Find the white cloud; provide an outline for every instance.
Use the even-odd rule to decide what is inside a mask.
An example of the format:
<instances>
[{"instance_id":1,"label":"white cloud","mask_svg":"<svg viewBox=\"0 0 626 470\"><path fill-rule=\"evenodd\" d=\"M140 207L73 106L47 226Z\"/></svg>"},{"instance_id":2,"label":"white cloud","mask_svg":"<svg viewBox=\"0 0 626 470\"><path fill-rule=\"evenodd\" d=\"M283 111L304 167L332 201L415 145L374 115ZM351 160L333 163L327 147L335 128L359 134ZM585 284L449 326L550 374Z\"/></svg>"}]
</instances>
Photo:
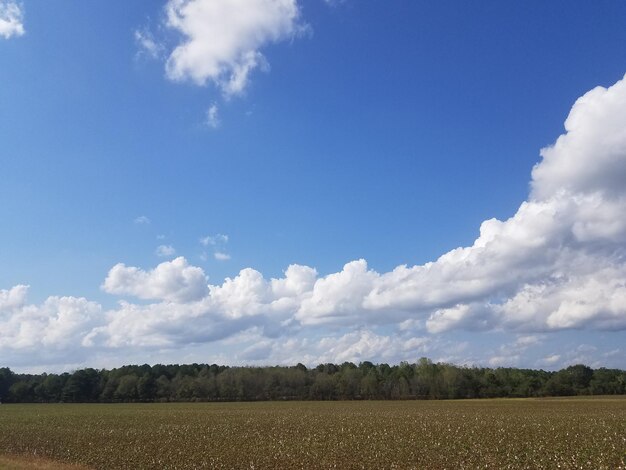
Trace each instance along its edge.
<instances>
[{"instance_id":1,"label":"white cloud","mask_svg":"<svg viewBox=\"0 0 626 470\"><path fill-rule=\"evenodd\" d=\"M273 299L271 293L268 283L263 277L261 273L251 268L245 268L234 278L227 278L221 286L211 286L210 291L211 299L214 300L220 311L232 318L239 318L244 316L257 315L265 311L269 312L271 309L270 305Z\"/></svg>"},{"instance_id":2,"label":"white cloud","mask_svg":"<svg viewBox=\"0 0 626 470\"><path fill-rule=\"evenodd\" d=\"M531 198L522 204L516 214L506 221L488 220L481 225L480 236L472 246L453 250L431 263L412 267L401 266L377 279L374 288L363 300L363 307L370 310L401 309L418 314L430 310L430 329L438 332L456 328L473 328L482 321L484 327L504 326L537 331L554 329L587 327L605 329L626 329L626 268L625 264L626 226L623 215L626 211L626 98L626 81L622 80L608 89L596 88L577 101L566 122L567 133L560 137L555 145L542 151L543 161L534 167Z\"/></svg>"},{"instance_id":3,"label":"white cloud","mask_svg":"<svg viewBox=\"0 0 626 470\"><path fill-rule=\"evenodd\" d=\"M13 310L22 307L26 299L27 293L30 286L24 285L18 285L8 290L4 289L0 290L0 312L5 312Z\"/></svg>"},{"instance_id":4,"label":"white cloud","mask_svg":"<svg viewBox=\"0 0 626 470\"><path fill-rule=\"evenodd\" d=\"M486 362L490 367L511 367L518 366L523 357L527 356L527 351L531 348L536 348L542 344L544 336L540 335L521 335L516 338L514 342L502 344L494 354L491 354Z\"/></svg>"},{"instance_id":5,"label":"white cloud","mask_svg":"<svg viewBox=\"0 0 626 470\"><path fill-rule=\"evenodd\" d=\"M214 254L214 258L219 261L226 261L231 259L231 256L228 254L223 252L217 251Z\"/></svg>"},{"instance_id":6,"label":"white cloud","mask_svg":"<svg viewBox=\"0 0 626 470\"><path fill-rule=\"evenodd\" d=\"M626 190L626 166L624 162L624 145L626 140L626 97L624 79L610 88L596 87L577 100L565 122L566 133L560 136L553 146L541 150L543 160L534 167L532 174L532 199L547 200L564 192L571 194L592 194L599 192L606 196L623 197Z\"/></svg>"},{"instance_id":7,"label":"white cloud","mask_svg":"<svg viewBox=\"0 0 626 470\"><path fill-rule=\"evenodd\" d=\"M541 358L536 362L536 366L541 367L545 367L554 370L560 369L577 364L584 364L594 368L604 367L617 368L623 368L624 361L626 360L626 354L620 349L604 349L604 344L600 343L599 347L589 344L580 344L577 346L571 344L563 348L557 352L553 352Z\"/></svg>"},{"instance_id":8,"label":"white cloud","mask_svg":"<svg viewBox=\"0 0 626 470\"><path fill-rule=\"evenodd\" d=\"M215 341L254 327L261 328L265 335L273 336L287 332L289 328L286 324L301 302L301 298L312 288L317 274L313 269L296 265L289 266L283 278L266 280L259 272L249 268L244 269L234 278L227 278L220 286L207 285L206 277L200 268L189 266L183 257L162 264L150 272L120 264L111 269L102 287L107 292L120 295L132 295L142 299L156 299L162 302L145 305L138 305L128 302L121 302L119 308L107 312L106 322L93 330L84 341L91 346L105 345L109 347L141 346L164 347L177 347L191 343Z\"/></svg>"},{"instance_id":9,"label":"white cloud","mask_svg":"<svg viewBox=\"0 0 626 470\"><path fill-rule=\"evenodd\" d=\"M557 354L553 354L545 357L539 362L544 365L551 366L557 363L561 358L561 356Z\"/></svg>"},{"instance_id":10,"label":"white cloud","mask_svg":"<svg viewBox=\"0 0 626 470\"><path fill-rule=\"evenodd\" d=\"M257 68L263 69L268 67L267 62L260 49L266 45L296 36L303 28L299 21L300 12L296 0L169 0L166 6L167 26L181 34L182 42L171 53L166 63L166 73L169 78L176 81L189 80L199 85L203 85L208 81L213 82L227 97L243 92L248 83L250 73Z\"/></svg>"},{"instance_id":11,"label":"white cloud","mask_svg":"<svg viewBox=\"0 0 626 470\"><path fill-rule=\"evenodd\" d=\"M518 352L507 355L501 350L492 355L493 363L516 360L533 336L528 333L574 328L614 330L626 329L626 191L614 178L626 172L626 126L615 126L625 120L626 81L622 80L607 89L594 89L576 102L566 122L567 133L560 137L554 146L542 151L543 161L534 167L531 197L507 220L490 219L481 224L479 236L471 246L453 249L432 262L416 266L399 266L390 272L380 273L368 268L366 260L356 260L346 264L341 271L321 277L310 267L294 265L288 268L283 279L266 280L259 271L244 268L234 279L227 278L221 286L210 286L206 300L212 312L232 320L256 317L266 328L298 328L396 325L401 333L424 328L433 335L456 329L481 330L500 329L527 334L524 339L508 348ZM227 236L217 235L200 239L201 245L216 247L227 242ZM569 166L570 157L574 168L587 166L589 171L564 169L569 178L564 180L558 168Z\"/></svg>"},{"instance_id":12,"label":"white cloud","mask_svg":"<svg viewBox=\"0 0 626 470\"><path fill-rule=\"evenodd\" d=\"M242 351L238 356L238 358L247 361L263 361L267 359L273 350L273 342L266 340L261 340L249 346Z\"/></svg>"},{"instance_id":13,"label":"white cloud","mask_svg":"<svg viewBox=\"0 0 626 470\"><path fill-rule=\"evenodd\" d=\"M216 341L248 328L256 323L256 318L232 319L220 315L212 306L210 300L201 298L197 300L189 300L185 302L171 301L141 305L121 301L118 308L107 312L107 322L93 329L85 338L85 345L94 348L122 348L126 347L173 348L184 347L196 343L203 343Z\"/></svg>"},{"instance_id":14,"label":"white cloud","mask_svg":"<svg viewBox=\"0 0 626 470\"><path fill-rule=\"evenodd\" d=\"M498 327L527 331L544 331L569 328L626 329L626 226L626 185L618 185L615 176L623 183L626 170L626 127L614 123L626 123L626 81L622 80L608 89L594 89L575 103L567 120L568 133L560 137L550 151L541 151L545 159L533 169L533 194L530 200L523 202L515 215L505 221L487 220L481 225L480 234L472 246L454 249L433 262L414 267L400 266L390 272L381 274L369 269L364 259L348 263L342 271L317 279L310 292L302 296L302 301L294 316L302 325L371 323L376 324L425 319L427 328L432 334L454 329L490 329ZM590 170L571 173L571 180L563 181L557 168L569 165L569 154L575 166L587 166Z\"/></svg>"},{"instance_id":15,"label":"white cloud","mask_svg":"<svg viewBox=\"0 0 626 470\"><path fill-rule=\"evenodd\" d=\"M226 244L229 240L228 235L220 234L210 235L200 238L200 243L204 246L213 246L217 245Z\"/></svg>"},{"instance_id":16,"label":"white cloud","mask_svg":"<svg viewBox=\"0 0 626 470\"><path fill-rule=\"evenodd\" d=\"M508 354L501 356L495 356L491 357L488 361L488 365L491 367L512 367L516 365L520 359L520 356L516 354Z\"/></svg>"},{"instance_id":17,"label":"white cloud","mask_svg":"<svg viewBox=\"0 0 626 470\"><path fill-rule=\"evenodd\" d=\"M524 285L516 294L501 305L495 308L502 317L503 322L512 326L535 330L547 329L579 328L589 325L603 329L626 329L626 270L610 266L603 269L597 269L589 273L573 274L543 281L539 283Z\"/></svg>"},{"instance_id":18,"label":"white cloud","mask_svg":"<svg viewBox=\"0 0 626 470\"><path fill-rule=\"evenodd\" d=\"M147 216L143 215L139 216L134 219L134 223L137 224L141 225L143 224L147 225L151 223L151 221Z\"/></svg>"},{"instance_id":19,"label":"white cloud","mask_svg":"<svg viewBox=\"0 0 626 470\"><path fill-rule=\"evenodd\" d=\"M146 54L150 57L154 59L161 57L164 51L164 46L157 41L154 37L151 32L146 29L142 30L136 30L134 33L134 37L137 44L140 50L140 53Z\"/></svg>"},{"instance_id":20,"label":"white cloud","mask_svg":"<svg viewBox=\"0 0 626 470\"><path fill-rule=\"evenodd\" d=\"M0 351L27 350L33 352L42 349L51 351L80 349L82 339L99 320L101 308L97 303L91 302L84 298L51 296L40 305L27 304L28 286L19 285L7 290L0 290Z\"/></svg>"},{"instance_id":21,"label":"white cloud","mask_svg":"<svg viewBox=\"0 0 626 470\"><path fill-rule=\"evenodd\" d=\"M174 255L175 255L176 251L174 247L170 245L159 245L155 251L156 255L160 257L170 257Z\"/></svg>"},{"instance_id":22,"label":"white cloud","mask_svg":"<svg viewBox=\"0 0 626 470\"><path fill-rule=\"evenodd\" d=\"M182 303L202 299L208 292L208 285L206 276L201 268L190 266L182 256L173 260L161 263L154 269L150 271L145 271L135 267L128 267L122 263L115 265L109 272L102 286L103 291L113 294L122 295L132 295L142 299L156 299Z\"/></svg>"},{"instance_id":23,"label":"white cloud","mask_svg":"<svg viewBox=\"0 0 626 470\"><path fill-rule=\"evenodd\" d=\"M489 329L492 325L492 315L489 309L480 304L458 304L453 307L438 309L431 314L426 322L426 328L431 333L438 333L452 329L462 328L470 330L478 330Z\"/></svg>"},{"instance_id":24,"label":"white cloud","mask_svg":"<svg viewBox=\"0 0 626 470\"><path fill-rule=\"evenodd\" d=\"M203 237L199 239L200 244L206 247L213 247L213 256L215 260L222 261L226 261L231 259L231 255L226 252L225 245L228 243L229 239L228 235L217 233L219 234L214 235L210 235ZM203 251L200 256L201 259L206 261L208 258L206 251Z\"/></svg>"},{"instance_id":25,"label":"white cloud","mask_svg":"<svg viewBox=\"0 0 626 470\"><path fill-rule=\"evenodd\" d=\"M8 39L14 36L22 36L25 32L23 24L23 10L19 3L9 0L0 0L0 35L6 39Z\"/></svg>"},{"instance_id":26,"label":"white cloud","mask_svg":"<svg viewBox=\"0 0 626 470\"><path fill-rule=\"evenodd\" d=\"M291 298L301 296L311 291L315 283L317 276L317 271L307 266L293 264L289 266L285 272L284 278L271 280L271 289L275 296L279 298Z\"/></svg>"},{"instance_id":27,"label":"white cloud","mask_svg":"<svg viewBox=\"0 0 626 470\"><path fill-rule=\"evenodd\" d=\"M277 364L292 365L300 362L310 366L331 362L335 363L352 362L357 364L363 361L398 363L402 361L415 361L419 358L431 352L436 345L432 338L422 337L407 337L394 334L380 334L368 329L336 334L327 334L317 338L279 338L272 340L265 339L257 329L252 329L244 333L231 338L227 343L242 344L250 344L233 358L235 363L242 364Z\"/></svg>"},{"instance_id":28,"label":"white cloud","mask_svg":"<svg viewBox=\"0 0 626 470\"><path fill-rule=\"evenodd\" d=\"M214 103L208 108L206 115L206 122L207 126L213 129L217 129L221 123L219 116L219 111L218 106Z\"/></svg>"},{"instance_id":29,"label":"white cloud","mask_svg":"<svg viewBox=\"0 0 626 470\"><path fill-rule=\"evenodd\" d=\"M309 295L305 297L295 316L302 324L343 323L349 323L355 318L367 313L363 306L363 299L373 289L375 280L380 276L376 273L368 269L366 261L362 259L345 264L341 272L330 274L316 281Z\"/></svg>"},{"instance_id":30,"label":"white cloud","mask_svg":"<svg viewBox=\"0 0 626 470\"><path fill-rule=\"evenodd\" d=\"M204 271L180 257L149 270L117 264L109 272L101 288L108 293L156 301L149 304L122 302L92 326L100 307L83 299L52 297L40 306L25 305L26 285L0 291L0 322L16 348L34 346L31 337L53 345L82 338L82 343L95 349L148 346L174 348L240 337L243 332L256 331L258 348L242 346L242 357L295 362L325 360L336 362L374 358L391 361L424 352L440 352L423 334L437 335L452 330L498 330L518 335L515 340L489 353L484 360L494 365L515 364L551 332L564 329L626 330L626 184L620 186L615 178L626 171L626 128L613 123L625 123L626 78L607 89L595 89L576 102L566 122L567 131L554 146L542 151L543 159L533 170L532 193L511 218L503 221L492 219L482 222L479 235L471 246L457 248L422 266L399 266L389 272L377 273L362 259L347 263L341 271L321 276L311 267L292 264L279 279L267 279L256 269L246 268L219 285L209 285ZM552 351L537 364L551 365L601 360L603 352L578 349L571 352ZM219 234L199 239L200 244L222 254L229 237ZM464 358L450 349L442 359Z\"/></svg>"},{"instance_id":31,"label":"white cloud","mask_svg":"<svg viewBox=\"0 0 626 470\"><path fill-rule=\"evenodd\" d=\"M397 337L389 335L379 335L367 330L348 333L340 337L325 337L319 343L319 349L322 355L318 358L320 363L331 362L341 363L347 361L356 363L374 358L385 361L394 362L409 359L416 360L418 356L426 354L430 340L426 338L412 338L408 340L402 340Z\"/></svg>"},{"instance_id":32,"label":"white cloud","mask_svg":"<svg viewBox=\"0 0 626 470\"><path fill-rule=\"evenodd\" d=\"M539 335L523 335L516 338L515 345L519 347L528 347L540 344L544 338Z\"/></svg>"}]
</instances>

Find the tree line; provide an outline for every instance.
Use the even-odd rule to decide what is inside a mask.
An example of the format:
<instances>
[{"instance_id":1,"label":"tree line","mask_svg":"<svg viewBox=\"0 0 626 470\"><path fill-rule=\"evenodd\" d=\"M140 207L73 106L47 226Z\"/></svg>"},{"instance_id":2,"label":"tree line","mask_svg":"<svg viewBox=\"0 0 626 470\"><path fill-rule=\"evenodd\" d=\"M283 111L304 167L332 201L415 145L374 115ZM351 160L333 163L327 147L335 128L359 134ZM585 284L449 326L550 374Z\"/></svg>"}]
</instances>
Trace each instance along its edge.
<instances>
[{"instance_id":1,"label":"tree line","mask_svg":"<svg viewBox=\"0 0 626 470\"><path fill-rule=\"evenodd\" d=\"M294 400L425 399L440 399L590 395L609 395L626 394L626 371L606 368L593 369L584 365L573 365L556 372L514 368L461 367L445 363L434 363L425 357L414 363L403 362L397 365L376 364L366 361L356 364L347 361L339 365L328 363L310 369L301 364L295 366L251 367L230 367L213 364L165 365L131 365L109 370L88 368L60 374L18 374L5 367L0 369L0 399L4 402L140 402Z\"/></svg>"}]
</instances>

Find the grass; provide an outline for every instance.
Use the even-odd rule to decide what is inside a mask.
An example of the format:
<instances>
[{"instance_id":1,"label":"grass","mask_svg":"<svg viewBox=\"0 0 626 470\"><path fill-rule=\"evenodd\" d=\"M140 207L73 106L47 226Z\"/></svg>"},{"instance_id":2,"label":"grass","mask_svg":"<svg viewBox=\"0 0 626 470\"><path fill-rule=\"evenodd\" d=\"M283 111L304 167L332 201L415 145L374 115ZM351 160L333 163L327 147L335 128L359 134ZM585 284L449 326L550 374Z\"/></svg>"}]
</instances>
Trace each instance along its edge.
<instances>
[{"instance_id":1,"label":"grass","mask_svg":"<svg viewBox=\"0 0 626 470\"><path fill-rule=\"evenodd\" d=\"M83 405L0 405L0 454L7 456L34 456L101 469L132 468L178 469L191 468L424 468L432 469L507 468L626 469L626 398L547 399L375 402L299 402Z\"/></svg>"}]
</instances>

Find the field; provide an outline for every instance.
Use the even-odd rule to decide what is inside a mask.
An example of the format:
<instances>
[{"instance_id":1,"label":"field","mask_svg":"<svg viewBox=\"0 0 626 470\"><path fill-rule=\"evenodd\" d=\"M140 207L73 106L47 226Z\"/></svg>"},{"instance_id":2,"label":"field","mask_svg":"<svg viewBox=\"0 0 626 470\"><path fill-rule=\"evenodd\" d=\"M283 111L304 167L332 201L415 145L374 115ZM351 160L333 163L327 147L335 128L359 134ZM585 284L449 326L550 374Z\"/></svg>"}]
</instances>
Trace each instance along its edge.
<instances>
[{"instance_id":1,"label":"field","mask_svg":"<svg viewBox=\"0 0 626 470\"><path fill-rule=\"evenodd\" d=\"M0 456L0 467L4 458L41 458L101 469L130 468L180 469L187 468L411 468L444 469L505 468L624 469L626 456L626 398L573 398L569 399L518 399L450 401L202 403L188 404L0 405Z\"/></svg>"}]
</instances>

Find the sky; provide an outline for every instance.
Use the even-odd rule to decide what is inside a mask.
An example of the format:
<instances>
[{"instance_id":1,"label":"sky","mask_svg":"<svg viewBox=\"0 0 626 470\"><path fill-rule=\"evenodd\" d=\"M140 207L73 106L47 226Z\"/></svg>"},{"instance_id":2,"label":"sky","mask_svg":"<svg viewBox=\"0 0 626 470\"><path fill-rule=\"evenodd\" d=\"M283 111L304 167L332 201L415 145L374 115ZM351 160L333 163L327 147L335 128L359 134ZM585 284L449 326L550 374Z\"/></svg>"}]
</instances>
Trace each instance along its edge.
<instances>
[{"instance_id":1,"label":"sky","mask_svg":"<svg viewBox=\"0 0 626 470\"><path fill-rule=\"evenodd\" d=\"M626 367L626 3L617 1L303 0L180 0L99 2L0 0L0 364L21 372L52 372L148 363L205 363L259 365L417 361L420 356L461 365L530 367L554 370L581 362L594 367Z\"/></svg>"}]
</instances>

